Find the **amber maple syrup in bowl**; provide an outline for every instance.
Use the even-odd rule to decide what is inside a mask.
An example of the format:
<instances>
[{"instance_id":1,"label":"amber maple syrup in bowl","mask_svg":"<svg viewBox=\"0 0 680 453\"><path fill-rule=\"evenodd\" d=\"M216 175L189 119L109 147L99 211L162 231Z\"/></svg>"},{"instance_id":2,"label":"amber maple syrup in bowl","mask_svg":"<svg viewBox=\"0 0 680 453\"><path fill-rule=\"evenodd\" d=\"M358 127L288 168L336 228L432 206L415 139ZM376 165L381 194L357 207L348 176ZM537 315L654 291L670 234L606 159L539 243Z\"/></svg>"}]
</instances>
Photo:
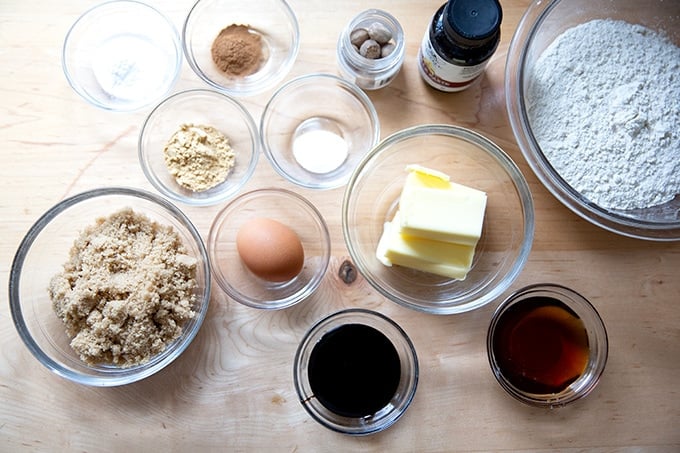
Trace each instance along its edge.
<instances>
[{"instance_id":1,"label":"amber maple syrup in bowl","mask_svg":"<svg viewBox=\"0 0 680 453\"><path fill-rule=\"evenodd\" d=\"M490 365L497 380L508 393L519 400L531 405L550 407L562 406L579 399L590 393L597 384L606 364L608 352L608 341L604 323L595 309L589 301L571 289L559 285L542 284L526 287L516 292L503 301L495 311L487 334L487 348Z\"/></svg>"}]
</instances>

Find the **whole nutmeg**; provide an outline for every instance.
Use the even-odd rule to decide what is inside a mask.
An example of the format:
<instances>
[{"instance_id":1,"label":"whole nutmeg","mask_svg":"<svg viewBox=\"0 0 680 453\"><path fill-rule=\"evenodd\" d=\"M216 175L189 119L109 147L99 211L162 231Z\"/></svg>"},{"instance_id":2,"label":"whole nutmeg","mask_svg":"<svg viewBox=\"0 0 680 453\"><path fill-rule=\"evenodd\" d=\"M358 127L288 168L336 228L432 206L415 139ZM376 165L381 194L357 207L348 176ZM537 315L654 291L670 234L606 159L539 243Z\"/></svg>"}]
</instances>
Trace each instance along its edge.
<instances>
[{"instance_id":1,"label":"whole nutmeg","mask_svg":"<svg viewBox=\"0 0 680 453\"><path fill-rule=\"evenodd\" d=\"M386 57L392 53L395 50L396 46L393 42L388 42L381 47L381 53L380 57L382 58Z\"/></svg>"},{"instance_id":2,"label":"whole nutmeg","mask_svg":"<svg viewBox=\"0 0 680 453\"><path fill-rule=\"evenodd\" d=\"M363 42L369 39L369 35L367 30L363 28L357 28L352 30L350 34L350 40L351 44L359 48Z\"/></svg>"},{"instance_id":3,"label":"whole nutmeg","mask_svg":"<svg viewBox=\"0 0 680 453\"><path fill-rule=\"evenodd\" d=\"M383 45L387 43L392 39L392 35L390 30L383 24L379 22L374 22L369 26L367 30L368 36L379 44Z\"/></svg>"},{"instance_id":4,"label":"whole nutmeg","mask_svg":"<svg viewBox=\"0 0 680 453\"><path fill-rule=\"evenodd\" d=\"M372 39L367 39L369 40L364 41L360 48L360 54L365 57L371 59L375 59L380 58L381 52L381 47L379 43Z\"/></svg>"}]
</instances>

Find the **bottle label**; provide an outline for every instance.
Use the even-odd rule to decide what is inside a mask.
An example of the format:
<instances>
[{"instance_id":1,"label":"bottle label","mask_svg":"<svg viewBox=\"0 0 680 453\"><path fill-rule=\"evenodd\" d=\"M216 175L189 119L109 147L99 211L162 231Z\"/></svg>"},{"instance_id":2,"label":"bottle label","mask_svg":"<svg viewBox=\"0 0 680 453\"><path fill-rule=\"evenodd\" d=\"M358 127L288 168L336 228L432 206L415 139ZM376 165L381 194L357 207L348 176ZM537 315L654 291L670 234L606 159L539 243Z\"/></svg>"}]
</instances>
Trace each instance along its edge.
<instances>
[{"instance_id":1,"label":"bottle label","mask_svg":"<svg viewBox=\"0 0 680 453\"><path fill-rule=\"evenodd\" d=\"M429 38L429 33L426 33L422 43L418 58L420 74L428 84L437 89L450 92L461 91L468 87L484 70L488 62L488 60L476 65L470 66L464 66L453 64L443 59L435 50Z\"/></svg>"}]
</instances>

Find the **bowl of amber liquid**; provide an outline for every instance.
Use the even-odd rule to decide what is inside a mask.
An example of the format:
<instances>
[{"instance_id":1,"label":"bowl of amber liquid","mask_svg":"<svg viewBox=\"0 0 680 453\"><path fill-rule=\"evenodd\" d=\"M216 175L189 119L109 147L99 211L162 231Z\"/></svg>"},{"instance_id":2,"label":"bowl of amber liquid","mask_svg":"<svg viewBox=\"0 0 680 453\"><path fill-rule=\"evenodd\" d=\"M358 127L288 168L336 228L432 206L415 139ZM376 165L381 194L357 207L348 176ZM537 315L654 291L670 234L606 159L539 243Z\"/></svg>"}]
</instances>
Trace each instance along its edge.
<instances>
[{"instance_id":1,"label":"bowl of amber liquid","mask_svg":"<svg viewBox=\"0 0 680 453\"><path fill-rule=\"evenodd\" d=\"M571 289L556 284L539 284L526 287L512 294L499 305L494 314L487 335L488 358L493 372L498 382L511 396L529 405L544 407L560 407L585 397L595 388L604 370L608 354L608 340L604 323L596 310L588 300Z\"/></svg>"}]
</instances>

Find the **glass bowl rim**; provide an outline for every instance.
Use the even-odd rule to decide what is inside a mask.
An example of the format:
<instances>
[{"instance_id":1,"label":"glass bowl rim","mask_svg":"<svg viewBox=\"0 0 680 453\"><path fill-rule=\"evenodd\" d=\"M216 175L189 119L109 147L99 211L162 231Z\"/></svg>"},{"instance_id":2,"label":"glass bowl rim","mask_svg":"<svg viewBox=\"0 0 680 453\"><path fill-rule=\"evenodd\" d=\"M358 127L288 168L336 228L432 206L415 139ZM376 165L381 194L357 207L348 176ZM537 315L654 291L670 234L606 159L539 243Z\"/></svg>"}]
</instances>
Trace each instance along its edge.
<instances>
[{"instance_id":1,"label":"glass bowl rim","mask_svg":"<svg viewBox=\"0 0 680 453\"><path fill-rule=\"evenodd\" d=\"M562 0L533 0L522 16L509 45L504 73L505 77L504 87L506 108L512 131L522 154L535 175L546 189L562 204L578 216L596 226L613 233L630 238L653 241L680 241L680 221L659 223L641 219L634 219L600 207L586 199L568 184L554 169L542 152L530 128L523 91L526 76L525 70L528 51L542 24Z\"/></svg>"},{"instance_id":2,"label":"glass bowl rim","mask_svg":"<svg viewBox=\"0 0 680 453\"><path fill-rule=\"evenodd\" d=\"M61 61L62 71L69 84L78 95L89 103L96 107L109 111L120 112L132 112L141 110L151 105L158 100L158 97L150 98L142 102L136 102L128 107L119 107L99 101L95 98L87 94L81 87L76 78L73 74L67 61L68 50L72 35L76 30L91 13L106 7L115 6L121 4L130 4L135 7L141 7L156 15L165 22L171 32L169 35L174 45L175 63L174 75L168 85L165 94L171 91L172 87L176 85L181 75L183 56L181 38L179 32L169 17L157 8L150 4L137 0L108 0L91 6L81 13L78 17L70 26L64 38L61 50Z\"/></svg>"},{"instance_id":3,"label":"glass bowl rim","mask_svg":"<svg viewBox=\"0 0 680 453\"><path fill-rule=\"evenodd\" d=\"M291 190L275 187L263 187L240 194L219 210L214 217L208 233L208 253L211 258L210 263L212 269L216 264L214 246L218 228L218 222L240 202L264 195L272 194L285 197L303 205L311 213L321 232L323 239L323 263L314 275L310 285L291 295L279 300L262 302L246 296L237 291L229 282L223 282L215 270L215 279L220 290L236 302L252 308L264 310L278 310L287 308L299 303L311 296L318 289L322 282L330 264L331 248L330 232L323 216L316 206L304 196Z\"/></svg>"},{"instance_id":4,"label":"glass bowl rim","mask_svg":"<svg viewBox=\"0 0 680 453\"><path fill-rule=\"evenodd\" d=\"M416 350L412 341L403 328L395 321L386 315L375 310L355 307L356 308L344 308L326 315L316 321L308 328L297 347L293 362L293 374L295 391L299 401L309 415L321 425L333 431L352 436L364 436L374 434L385 430L397 422L405 413L414 399L418 387L420 372L420 367ZM315 345L310 343L313 337L318 334L321 329L344 318L351 318L356 316L372 318L394 330L405 347L413 365L410 385L408 389L408 393L404 395L403 406L398 412L374 425L368 424L356 429L344 428L338 423L334 423L326 419L305 403L302 387L301 376L306 370L301 369L302 356L309 349L313 349ZM359 319L354 322L366 325ZM346 322L333 328L337 328L350 322ZM380 332L385 335L381 330L376 328Z\"/></svg>"},{"instance_id":5,"label":"glass bowl rim","mask_svg":"<svg viewBox=\"0 0 680 453\"><path fill-rule=\"evenodd\" d=\"M269 129L264 126L269 123L273 107L287 91L309 83L314 80L320 80L326 82L332 82L342 86L357 99L364 109L371 122L370 126L372 130L372 149L380 140L380 123L378 113L369 96L356 84L334 74L322 72L315 72L298 76L281 85L273 94L263 109L259 126L260 139L265 156L275 171L288 181L298 186L310 189L332 189L344 186L346 182L339 182L335 184L316 184L306 182L292 176L280 165L274 157L275 153L268 144L267 133Z\"/></svg>"},{"instance_id":6,"label":"glass bowl rim","mask_svg":"<svg viewBox=\"0 0 680 453\"><path fill-rule=\"evenodd\" d=\"M533 242L535 227L533 198L527 182L516 164L499 146L481 134L465 127L447 124L422 124L397 131L384 139L368 152L354 170L346 187L342 204L342 227L344 240L349 253L359 272L373 288L388 299L405 307L429 314L444 315L464 313L481 307L500 297L521 272L528 260ZM441 307L416 304L396 296L378 282L371 273L363 269L363 260L351 240L352 236L348 219L354 185L364 169L370 162L393 144L409 138L430 135L441 135L465 141L473 144L498 161L517 190L520 204L523 208L522 216L524 235L519 251L514 263L507 274L501 279L498 285L487 290L473 300L460 304Z\"/></svg>"},{"instance_id":7,"label":"glass bowl rim","mask_svg":"<svg viewBox=\"0 0 680 453\"><path fill-rule=\"evenodd\" d=\"M549 408L563 407L585 397L593 391L599 382L607 364L609 353L609 341L607 329L601 316L590 300L575 290L561 284L547 282L531 284L518 289L506 297L495 309L488 327L486 337L487 359L494 377L500 386L511 396L517 400L530 406ZM535 292L549 294L568 308L575 311L574 305L578 305L581 313L586 312L591 316L588 323L584 320L587 328L591 327L596 332L595 337L599 334L601 343L596 346L600 354L596 356L595 365L587 380L578 379L576 382L582 381L577 389L572 392L568 392L571 385L558 394L535 394L523 391L517 388L504 378L501 372L495 364L493 349L494 329L500 319L507 309L529 298Z\"/></svg>"},{"instance_id":8,"label":"glass bowl rim","mask_svg":"<svg viewBox=\"0 0 680 453\"><path fill-rule=\"evenodd\" d=\"M191 88L174 93L164 98L149 112L141 126L137 142L139 163L146 178L156 190L165 196L191 206L208 206L220 203L235 197L251 178L256 170L261 147L261 143L257 127L253 117L243 104L237 99L226 93L207 88ZM230 191L221 191L215 195L204 199L185 196L175 191L163 184L152 169L147 164L144 156L149 152L143 144L150 121L168 104L179 99L189 99L198 95L209 96L227 102L240 113L239 117L246 124L252 143L252 147L247 168L241 180Z\"/></svg>"},{"instance_id":9,"label":"glass bowl rim","mask_svg":"<svg viewBox=\"0 0 680 453\"><path fill-rule=\"evenodd\" d=\"M88 190L68 197L56 203L46 211L32 224L20 243L14 256L10 270L8 287L10 310L14 325L20 337L33 356L44 366L54 373L73 382L90 386L113 387L132 383L153 375L173 362L193 341L206 317L211 297L211 276L207 251L199 232L188 217L178 208L169 201L146 190L120 186L112 186ZM20 282L24 264L27 254L38 237L51 221L65 211L81 202L110 195L115 196L127 196L148 201L161 207L179 221L187 229L199 251L202 262L203 273L205 277L205 285L191 330L181 340L177 339L172 344L174 348L171 352L167 349L160 353L165 356L160 360L147 362L130 368L121 368L105 375L85 375L67 368L47 354L30 335L27 329L20 296Z\"/></svg>"},{"instance_id":10,"label":"glass bowl rim","mask_svg":"<svg viewBox=\"0 0 680 453\"><path fill-rule=\"evenodd\" d=\"M263 92L271 88L281 81L291 70L299 53L300 45L300 28L296 13L286 0L273 0L281 5L283 11L292 29L292 40L290 49L283 65L271 76L255 84L251 84L240 88L234 88L228 85L224 85L216 82L206 75L197 63L193 57L193 53L187 43L187 34L189 31L188 27L193 15L201 3L205 3L207 0L196 0L190 9L183 23L180 41L183 52L187 62L194 73L203 81L213 88L217 90L236 97L243 97L252 96Z\"/></svg>"}]
</instances>

